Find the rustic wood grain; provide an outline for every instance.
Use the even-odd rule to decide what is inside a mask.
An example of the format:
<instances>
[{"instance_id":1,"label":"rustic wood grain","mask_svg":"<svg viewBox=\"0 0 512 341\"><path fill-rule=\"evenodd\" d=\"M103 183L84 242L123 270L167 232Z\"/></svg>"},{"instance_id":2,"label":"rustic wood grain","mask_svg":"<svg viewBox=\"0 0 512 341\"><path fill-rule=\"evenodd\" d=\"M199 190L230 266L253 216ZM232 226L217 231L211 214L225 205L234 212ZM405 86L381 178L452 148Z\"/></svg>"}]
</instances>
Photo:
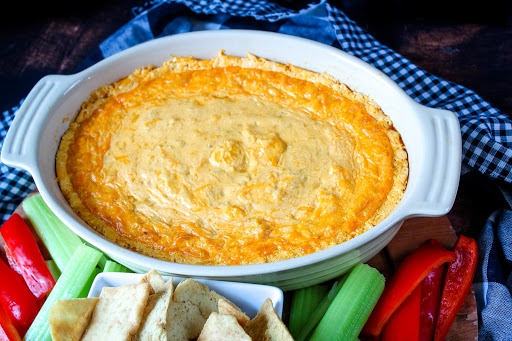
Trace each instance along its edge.
<instances>
[{"instance_id":1,"label":"rustic wood grain","mask_svg":"<svg viewBox=\"0 0 512 341\"><path fill-rule=\"evenodd\" d=\"M446 341L459 341L478 340L478 317L476 305L475 296L473 288L472 288L469 293L467 298L456 317L455 321L446 338Z\"/></svg>"},{"instance_id":2,"label":"rustic wood grain","mask_svg":"<svg viewBox=\"0 0 512 341\"><path fill-rule=\"evenodd\" d=\"M386 248L390 258L395 263L392 265L396 266L402 261L404 257L426 241L430 239L436 239L443 244L443 246L451 250L455 244L457 237L451 226L447 216L442 217L429 217L410 219L405 222L400 231L393 239Z\"/></svg>"}]
</instances>

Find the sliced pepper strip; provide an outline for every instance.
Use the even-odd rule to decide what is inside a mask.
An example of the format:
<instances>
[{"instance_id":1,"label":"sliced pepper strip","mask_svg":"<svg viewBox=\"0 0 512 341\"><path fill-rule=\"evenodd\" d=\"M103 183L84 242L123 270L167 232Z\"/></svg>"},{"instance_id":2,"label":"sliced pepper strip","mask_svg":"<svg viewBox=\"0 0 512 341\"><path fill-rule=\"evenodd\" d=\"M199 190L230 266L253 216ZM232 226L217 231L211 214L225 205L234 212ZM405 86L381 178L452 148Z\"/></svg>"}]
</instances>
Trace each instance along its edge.
<instances>
[{"instance_id":1,"label":"sliced pepper strip","mask_svg":"<svg viewBox=\"0 0 512 341\"><path fill-rule=\"evenodd\" d=\"M0 341L3 341L4 339L8 341L21 341L21 338L18 332L14 326L9 316L1 304L0 305Z\"/></svg>"},{"instance_id":2,"label":"sliced pepper strip","mask_svg":"<svg viewBox=\"0 0 512 341\"><path fill-rule=\"evenodd\" d=\"M440 266L432 271L422 282L420 286L421 288L420 321L420 341L432 341L438 314L441 295L442 283L444 270L444 266Z\"/></svg>"},{"instance_id":3,"label":"sliced pepper strip","mask_svg":"<svg viewBox=\"0 0 512 341\"><path fill-rule=\"evenodd\" d=\"M4 261L0 260L0 304L2 304L13 324L16 328L20 336L24 336L34 319L38 313L39 309L37 302L23 280L23 278L5 264Z\"/></svg>"},{"instance_id":4,"label":"sliced pepper strip","mask_svg":"<svg viewBox=\"0 0 512 341\"><path fill-rule=\"evenodd\" d=\"M433 269L438 267L444 263L453 261L455 258L455 253L444 248L437 242L430 242L419 247L405 258L389 282L366 324L363 329L363 334L376 337L382 332L383 328L391 316L413 291Z\"/></svg>"},{"instance_id":5,"label":"sliced pepper strip","mask_svg":"<svg viewBox=\"0 0 512 341\"><path fill-rule=\"evenodd\" d=\"M456 259L450 263L447 272L442 293L438 319L435 330L434 341L444 340L450 329L452 324L455 319L458 312L465 300L471 287L476 270L478 254L476 240L460 235L454 249Z\"/></svg>"},{"instance_id":6,"label":"sliced pepper strip","mask_svg":"<svg viewBox=\"0 0 512 341\"><path fill-rule=\"evenodd\" d=\"M44 299L49 293L55 285L55 281L45 262L39 249L36 241L28 226L20 215L15 213L7 220L1 228L0 232L5 242L9 262L12 268L21 274L32 294L39 300Z\"/></svg>"},{"instance_id":7,"label":"sliced pepper strip","mask_svg":"<svg viewBox=\"0 0 512 341\"><path fill-rule=\"evenodd\" d=\"M420 329L420 313L421 291L421 286L418 286L398 308L385 326L382 333L381 341L413 341L419 339Z\"/></svg>"}]
</instances>

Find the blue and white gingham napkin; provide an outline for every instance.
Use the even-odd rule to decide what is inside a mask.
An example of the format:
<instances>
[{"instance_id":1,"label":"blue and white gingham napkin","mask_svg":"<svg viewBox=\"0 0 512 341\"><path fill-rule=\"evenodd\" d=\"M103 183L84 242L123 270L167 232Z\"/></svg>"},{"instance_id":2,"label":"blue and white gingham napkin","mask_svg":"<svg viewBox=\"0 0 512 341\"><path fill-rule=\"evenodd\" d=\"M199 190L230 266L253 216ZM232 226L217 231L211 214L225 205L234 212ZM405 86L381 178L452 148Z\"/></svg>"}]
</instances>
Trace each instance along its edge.
<instances>
[{"instance_id":1,"label":"blue and white gingham napkin","mask_svg":"<svg viewBox=\"0 0 512 341\"><path fill-rule=\"evenodd\" d=\"M473 284L475 291L479 316L479 340L512 340L512 219L512 210L501 208L491 214L481 231L478 240L478 248L479 256L477 270ZM510 207L512 207L512 192L504 186L499 186L499 190Z\"/></svg>"},{"instance_id":2,"label":"blue and white gingham napkin","mask_svg":"<svg viewBox=\"0 0 512 341\"><path fill-rule=\"evenodd\" d=\"M427 106L446 109L456 113L460 121L463 144L463 165L471 167L492 178L512 183L512 120L492 106L471 90L452 82L443 80L421 69L400 55L377 41L343 13L325 0L289 2L290 8L264 0L212 0L177 0L173 1L150 1L145 6L133 8L134 18L106 40L84 60L77 70L78 71L127 48L158 37L192 31L242 28L278 32L312 39L341 49L373 65L389 76L416 101ZM482 320L481 339L512 339L512 335L501 337L498 332L512 330L512 307L510 267L512 247L512 212L502 211L490 217L479 241L481 256L478 280L479 305ZM35 187L29 174L0 164L0 214L5 221L23 198ZM17 107L2 111L0 130L1 145L17 109ZM503 263L507 266L508 272L504 272ZM495 276L500 270L503 276Z\"/></svg>"},{"instance_id":3,"label":"blue and white gingham napkin","mask_svg":"<svg viewBox=\"0 0 512 341\"><path fill-rule=\"evenodd\" d=\"M512 211L504 209L500 209L492 214L482 230L478 242L479 262L474 282L474 286L480 319L479 332L479 340L512 340L512 318L511 314L512 304Z\"/></svg>"}]
</instances>

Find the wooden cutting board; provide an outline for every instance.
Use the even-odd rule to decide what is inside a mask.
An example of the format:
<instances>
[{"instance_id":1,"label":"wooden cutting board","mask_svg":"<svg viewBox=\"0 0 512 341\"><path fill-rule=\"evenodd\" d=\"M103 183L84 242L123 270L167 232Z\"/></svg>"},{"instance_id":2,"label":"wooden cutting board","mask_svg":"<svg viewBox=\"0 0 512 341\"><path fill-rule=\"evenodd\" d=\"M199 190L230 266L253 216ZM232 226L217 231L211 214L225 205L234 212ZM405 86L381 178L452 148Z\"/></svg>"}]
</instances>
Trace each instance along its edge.
<instances>
[{"instance_id":1,"label":"wooden cutting board","mask_svg":"<svg viewBox=\"0 0 512 341\"><path fill-rule=\"evenodd\" d=\"M400 230L387 247L367 263L380 271L388 278L393 274L394 270L400 263L406 255L423 243L428 240L434 238L441 242L447 248L452 249L457 239L456 235L450 224L449 220L445 217L438 217L434 218L415 218L405 221ZM473 288L469 294L460 310L454 323L446 339L448 341L478 340L478 320L476 302ZM20 204L15 212L21 215L27 222L31 228L41 249L45 259L49 259L49 255L41 241L34 231ZM3 250L3 241L0 235L0 258L6 259ZM289 300L290 296L286 294L285 299ZM289 306L289 302L285 302L285 307ZM285 311L284 318L288 315Z\"/></svg>"}]
</instances>

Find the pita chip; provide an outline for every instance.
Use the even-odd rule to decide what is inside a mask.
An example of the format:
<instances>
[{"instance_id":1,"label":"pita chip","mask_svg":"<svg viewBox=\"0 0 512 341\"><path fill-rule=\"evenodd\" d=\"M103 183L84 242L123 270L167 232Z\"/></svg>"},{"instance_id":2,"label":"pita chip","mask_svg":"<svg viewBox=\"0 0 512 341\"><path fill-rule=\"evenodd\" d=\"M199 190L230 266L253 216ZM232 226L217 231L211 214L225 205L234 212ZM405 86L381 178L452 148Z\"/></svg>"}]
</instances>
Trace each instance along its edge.
<instances>
[{"instance_id":1,"label":"pita chip","mask_svg":"<svg viewBox=\"0 0 512 341\"><path fill-rule=\"evenodd\" d=\"M171 303L174 289L173 287L172 278L163 286L163 290L159 291L149 296L143 315L141 324L139 329L132 340L155 340L163 341L167 340L167 316L169 307Z\"/></svg>"},{"instance_id":2,"label":"pita chip","mask_svg":"<svg viewBox=\"0 0 512 341\"><path fill-rule=\"evenodd\" d=\"M220 314L230 315L234 316L242 328L246 328L245 327L250 320L250 318L244 313L238 307L232 303L222 298L218 300L218 310Z\"/></svg>"},{"instance_id":3,"label":"pita chip","mask_svg":"<svg viewBox=\"0 0 512 341\"><path fill-rule=\"evenodd\" d=\"M261 307L256 317L250 321L245 328L246 333L255 341L286 341L288 340L293 341L293 338L284 324L273 308L272 301L268 298Z\"/></svg>"},{"instance_id":4,"label":"pita chip","mask_svg":"<svg viewBox=\"0 0 512 341\"><path fill-rule=\"evenodd\" d=\"M138 284L119 286L121 287L107 287L103 288L89 325L86 330L82 340L88 341L107 340L130 340L132 336L136 333L140 325L145 307L147 302L150 290L150 285L146 283L138 283Z\"/></svg>"},{"instance_id":5,"label":"pita chip","mask_svg":"<svg viewBox=\"0 0 512 341\"><path fill-rule=\"evenodd\" d=\"M205 285L191 279L184 279L179 283L174 292L173 301L169 308L168 317L168 340L176 340L193 339L199 336L206 321L212 312L218 312L218 301L221 299L227 300L222 296L211 290Z\"/></svg>"},{"instance_id":6,"label":"pita chip","mask_svg":"<svg viewBox=\"0 0 512 341\"><path fill-rule=\"evenodd\" d=\"M197 340L198 341L221 341L225 340L240 341L250 341L252 340L240 325L237 320L233 315L226 315L214 312L213 312L206 322Z\"/></svg>"},{"instance_id":7,"label":"pita chip","mask_svg":"<svg viewBox=\"0 0 512 341\"><path fill-rule=\"evenodd\" d=\"M51 308L49 314L49 323L52 340L57 341L71 341L80 340L85 330L89 323L94 310L98 301L98 298L82 298L78 299L57 300Z\"/></svg>"},{"instance_id":8,"label":"pita chip","mask_svg":"<svg viewBox=\"0 0 512 341\"><path fill-rule=\"evenodd\" d=\"M160 292L167 290L166 283L165 281L158 272L154 269L153 269L147 273L141 278L140 282L143 283L148 283L150 286L150 294L152 294Z\"/></svg>"},{"instance_id":9,"label":"pita chip","mask_svg":"<svg viewBox=\"0 0 512 341\"><path fill-rule=\"evenodd\" d=\"M206 322L206 320L212 312L218 312L218 300L223 299L229 302L226 298L211 290L205 285L191 279L186 279L181 281L175 290L174 297L174 301L179 302L184 302L188 301L200 308L199 309Z\"/></svg>"},{"instance_id":10,"label":"pita chip","mask_svg":"<svg viewBox=\"0 0 512 341\"><path fill-rule=\"evenodd\" d=\"M189 301L181 302L176 302L173 300L169 307L167 318L167 340L172 341L180 341L194 339L198 337L206 321L206 320L201 313L199 307Z\"/></svg>"}]
</instances>

